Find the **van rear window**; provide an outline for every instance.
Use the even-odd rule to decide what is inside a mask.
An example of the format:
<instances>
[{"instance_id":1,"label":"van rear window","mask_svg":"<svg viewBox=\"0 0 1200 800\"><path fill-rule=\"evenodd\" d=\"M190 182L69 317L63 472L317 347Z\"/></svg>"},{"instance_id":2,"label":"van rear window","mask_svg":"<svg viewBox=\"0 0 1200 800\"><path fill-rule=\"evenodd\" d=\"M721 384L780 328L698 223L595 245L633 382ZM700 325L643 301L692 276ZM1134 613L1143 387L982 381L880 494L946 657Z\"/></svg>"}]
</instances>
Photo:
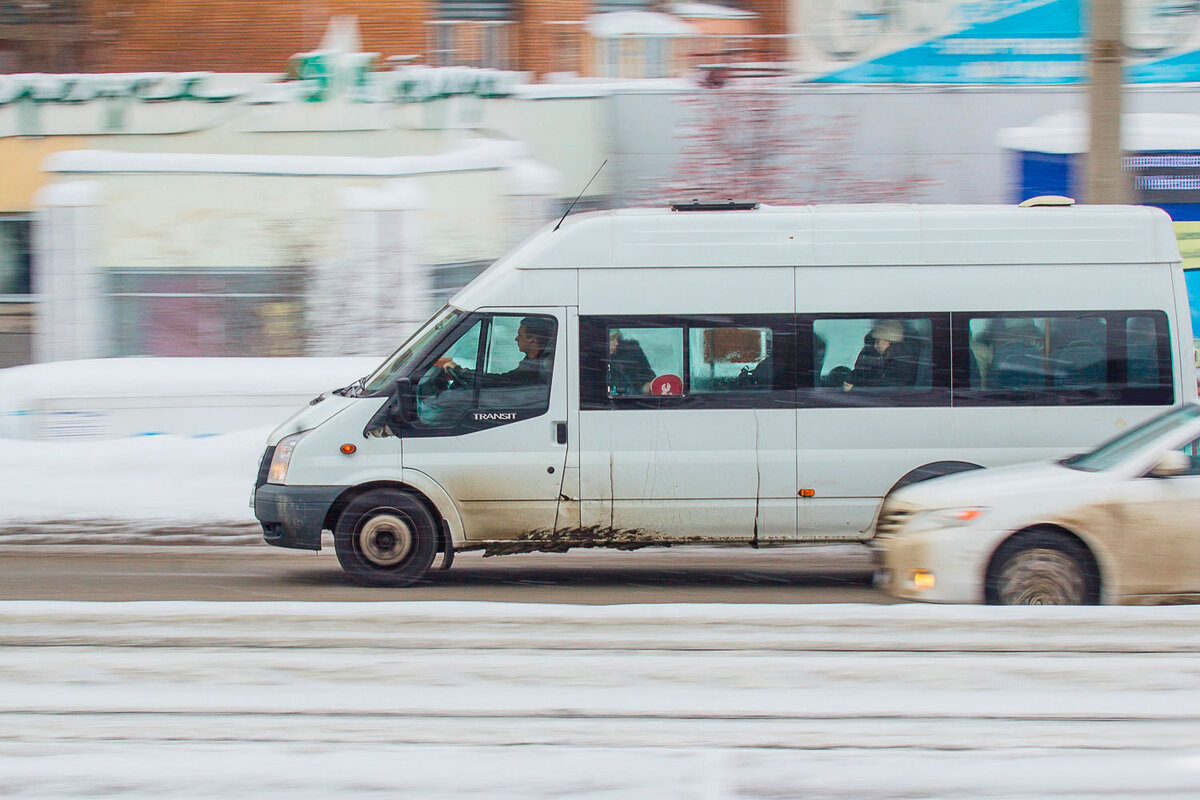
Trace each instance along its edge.
<instances>
[{"instance_id":1,"label":"van rear window","mask_svg":"<svg viewBox=\"0 0 1200 800\"><path fill-rule=\"evenodd\" d=\"M1173 399L1170 347L1166 316L1162 311L1120 312L993 313L956 316L955 356L956 360L954 403L972 405L1140 405L1169 404Z\"/></svg>"}]
</instances>

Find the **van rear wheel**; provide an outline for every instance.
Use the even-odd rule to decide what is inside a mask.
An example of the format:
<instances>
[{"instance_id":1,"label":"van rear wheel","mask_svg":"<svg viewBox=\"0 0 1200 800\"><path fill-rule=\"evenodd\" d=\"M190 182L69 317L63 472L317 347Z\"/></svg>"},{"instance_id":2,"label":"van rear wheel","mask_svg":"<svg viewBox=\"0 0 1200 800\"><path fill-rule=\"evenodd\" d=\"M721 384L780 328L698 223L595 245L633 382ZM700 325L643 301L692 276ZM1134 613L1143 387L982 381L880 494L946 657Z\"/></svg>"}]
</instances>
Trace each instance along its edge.
<instances>
[{"instance_id":1,"label":"van rear wheel","mask_svg":"<svg viewBox=\"0 0 1200 800\"><path fill-rule=\"evenodd\" d=\"M402 587L416 582L431 566L437 547L436 522L424 505L410 494L390 489L375 489L358 496L349 503L338 518L334 529L335 551L342 568L357 582L364 585Z\"/></svg>"}]
</instances>

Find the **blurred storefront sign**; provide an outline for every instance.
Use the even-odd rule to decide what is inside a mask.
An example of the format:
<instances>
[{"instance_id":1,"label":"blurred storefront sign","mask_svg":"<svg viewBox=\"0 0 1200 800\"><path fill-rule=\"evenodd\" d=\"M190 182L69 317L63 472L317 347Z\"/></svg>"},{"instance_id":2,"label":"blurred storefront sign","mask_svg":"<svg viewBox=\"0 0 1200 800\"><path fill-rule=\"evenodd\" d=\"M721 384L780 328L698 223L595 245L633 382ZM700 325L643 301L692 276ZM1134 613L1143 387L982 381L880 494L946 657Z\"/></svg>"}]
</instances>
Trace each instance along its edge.
<instances>
[{"instance_id":1,"label":"blurred storefront sign","mask_svg":"<svg viewBox=\"0 0 1200 800\"><path fill-rule=\"evenodd\" d=\"M1165 209L1176 222L1200 221L1200 115L1179 114L1133 113L1124 115L1122 125L1123 166L1133 180L1135 202ZM1083 184L1083 159L1087 146L1088 121L1084 112L1064 112L1043 117L1026 126L1000 130L996 143L1015 154L1019 179L1014 182L1011 200L1018 202L1032 196L1051 194L1081 197Z\"/></svg>"},{"instance_id":2,"label":"blurred storefront sign","mask_svg":"<svg viewBox=\"0 0 1200 800\"><path fill-rule=\"evenodd\" d=\"M828 65L813 81L833 83L1032 84L1073 84L1087 81L1088 5L1080 0L924 0L844 2L811 1L807 17L813 56ZM1126 81L1139 83L1200 81L1200 3L1195 0L1126 0L1124 36L1128 60Z\"/></svg>"},{"instance_id":3,"label":"blurred storefront sign","mask_svg":"<svg viewBox=\"0 0 1200 800\"><path fill-rule=\"evenodd\" d=\"M130 99L152 103L187 101L224 103L240 98L244 92L213 90L209 85L212 75L208 73L137 73L133 74L82 74L70 75L24 74L0 76L0 106L23 102L39 104L78 104L99 100Z\"/></svg>"}]
</instances>

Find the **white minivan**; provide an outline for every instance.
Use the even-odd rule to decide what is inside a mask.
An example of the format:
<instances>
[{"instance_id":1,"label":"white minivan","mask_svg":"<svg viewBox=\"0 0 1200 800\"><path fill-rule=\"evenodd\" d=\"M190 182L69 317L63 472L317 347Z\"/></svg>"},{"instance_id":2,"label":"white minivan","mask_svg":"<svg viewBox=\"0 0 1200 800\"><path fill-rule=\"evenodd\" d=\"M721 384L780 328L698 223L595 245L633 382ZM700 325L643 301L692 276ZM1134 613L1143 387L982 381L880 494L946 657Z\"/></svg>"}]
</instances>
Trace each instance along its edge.
<instances>
[{"instance_id":1,"label":"white minivan","mask_svg":"<svg viewBox=\"0 0 1200 800\"><path fill-rule=\"evenodd\" d=\"M869 540L881 500L897 487L937 475L1076 452L1168 407L1197 399L1190 317L1177 243L1167 214L1149 207L1001 206L683 206L580 214L548 227L471 282L371 375L315 400L271 434L256 483L255 512L271 545L317 550L327 529L343 568L363 584L406 585L422 576L440 551L447 568L456 551L481 549L493 554L693 543L750 545Z\"/></svg>"}]
</instances>

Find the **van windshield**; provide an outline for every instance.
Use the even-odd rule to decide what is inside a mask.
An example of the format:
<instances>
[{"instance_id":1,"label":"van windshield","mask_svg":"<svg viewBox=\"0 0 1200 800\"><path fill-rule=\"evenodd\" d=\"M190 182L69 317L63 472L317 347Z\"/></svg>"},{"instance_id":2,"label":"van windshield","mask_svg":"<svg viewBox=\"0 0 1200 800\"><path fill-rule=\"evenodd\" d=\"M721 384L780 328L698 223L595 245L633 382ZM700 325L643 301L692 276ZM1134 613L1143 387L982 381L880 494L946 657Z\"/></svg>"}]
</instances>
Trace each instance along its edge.
<instances>
[{"instance_id":1,"label":"van windshield","mask_svg":"<svg viewBox=\"0 0 1200 800\"><path fill-rule=\"evenodd\" d=\"M1071 468L1086 471L1099 471L1112 468L1129 456L1166 434L1171 430L1185 424L1200 415L1200 405L1187 405L1151 419L1114 438L1092 451L1063 459L1060 463Z\"/></svg>"},{"instance_id":2,"label":"van windshield","mask_svg":"<svg viewBox=\"0 0 1200 800\"><path fill-rule=\"evenodd\" d=\"M370 375L364 381L360 394L373 394L388 387L413 360L424 351L439 334L460 319L465 312L445 306L391 355Z\"/></svg>"}]
</instances>

